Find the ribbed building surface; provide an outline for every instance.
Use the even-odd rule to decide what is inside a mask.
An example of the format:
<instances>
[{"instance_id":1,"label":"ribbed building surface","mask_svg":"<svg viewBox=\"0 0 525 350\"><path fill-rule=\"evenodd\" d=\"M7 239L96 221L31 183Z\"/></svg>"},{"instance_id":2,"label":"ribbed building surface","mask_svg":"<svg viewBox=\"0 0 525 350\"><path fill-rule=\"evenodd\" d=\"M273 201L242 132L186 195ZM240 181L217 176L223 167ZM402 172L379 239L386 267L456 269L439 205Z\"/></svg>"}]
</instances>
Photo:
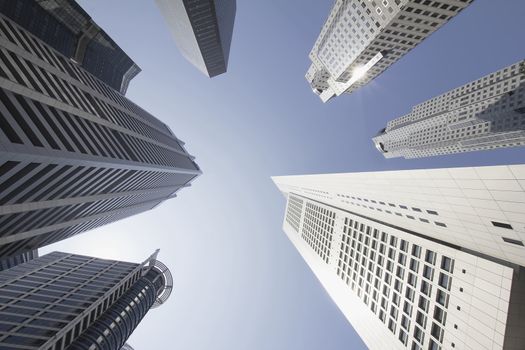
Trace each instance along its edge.
<instances>
[{"instance_id":1,"label":"ribbed building surface","mask_svg":"<svg viewBox=\"0 0 525 350\"><path fill-rule=\"evenodd\" d=\"M327 20L309 55L312 63L305 77L313 90L324 102L343 93L351 93L372 80L469 5L474 0L448 0L432 1L410 0L336 0Z\"/></svg>"},{"instance_id":2,"label":"ribbed building surface","mask_svg":"<svg viewBox=\"0 0 525 350\"><path fill-rule=\"evenodd\" d=\"M155 0L169 27L179 49L185 58L207 76L212 77L224 73L227 69L236 11L236 0Z\"/></svg>"},{"instance_id":3,"label":"ribbed building surface","mask_svg":"<svg viewBox=\"0 0 525 350\"><path fill-rule=\"evenodd\" d=\"M525 177L525 166L468 168L369 173L273 177L274 181L288 201L283 224L285 233L333 300L370 350L447 350L452 349L475 350L522 350L525 343L525 319L523 315L525 295L525 268L515 264L525 265L523 240L524 208L517 198L523 198L525 188L508 188L510 184L518 185ZM485 192L507 197L500 200L476 199Z\"/></svg>"},{"instance_id":4,"label":"ribbed building surface","mask_svg":"<svg viewBox=\"0 0 525 350\"><path fill-rule=\"evenodd\" d=\"M378 150L387 158L399 157L414 158L499 148L521 146L525 144L525 59L516 63L415 106L410 113L391 121L373 140Z\"/></svg>"},{"instance_id":5,"label":"ribbed building surface","mask_svg":"<svg viewBox=\"0 0 525 350\"><path fill-rule=\"evenodd\" d=\"M166 199L174 197L179 189L186 186L201 172L183 145L166 125L50 46L6 17L0 14L0 257L17 255L72 236L81 232L151 209Z\"/></svg>"},{"instance_id":6,"label":"ribbed building surface","mask_svg":"<svg viewBox=\"0 0 525 350\"><path fill-rule=\"evenodd\" d=\"M74 60L86 70L116 90L125 94L131 79L139 73L140 69L133 61L90 17L74 0L0 0L0 12L45 42L66 57Z\"/></svg>"},{"instance_id":7,"label":"ribbed building surface","mask_svg":"<svg viewBox=\"0 0 525 350\"><path fill-rule=\"evenodd\" d=\"M126 341L148 311L166 300L171 292L171 276L166 267L156 260L156 253L141 264L107 260L58 252L54 252L7 270L0 273L0 349L38 349L42 350L89 349L119 350L124 346Z\"/></svg>"},{"instance_id":8,"label":"ribbed building surface","mask_svg":"<svg viewBox=\"0 0 525 350\"><path fill-rule=\"evenodd\" d=\"M18 265L29 261L33 259L38 258L39 254L38 255L38 250L34 250L28 251L21 254L8 257L4 258L0 258L0 271L8 269Z\"/></svg>"}]
</instances>

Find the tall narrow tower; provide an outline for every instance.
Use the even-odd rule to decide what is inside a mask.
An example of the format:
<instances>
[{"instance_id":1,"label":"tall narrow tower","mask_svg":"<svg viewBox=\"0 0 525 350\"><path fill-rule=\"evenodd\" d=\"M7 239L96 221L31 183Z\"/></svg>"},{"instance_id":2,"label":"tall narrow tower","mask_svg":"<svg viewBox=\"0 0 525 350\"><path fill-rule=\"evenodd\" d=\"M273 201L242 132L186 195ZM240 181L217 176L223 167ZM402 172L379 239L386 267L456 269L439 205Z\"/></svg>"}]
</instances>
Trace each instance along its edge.
<instances>
[{"instance_id":1,"label":"tall narrow tower","mask_svg":"<svg viewBox=\"0 0 525 350\"><path fill-rule=\"evenodd\" d=\"M391 121L373 140L378 150L387 158L399 157L414 158L525 145L525 59L516 63L415 106L410 113Z\"/></svg>"},{"instance_id":2,"label":"tall narrow tower","mask_svg":"<svg viewBox=\"0 0 525 350\"><path fill-rule=\"evenodd\" d=\"M51 1L0 1L2 11L15 6L14 16L29 3L43 8L38 12L50 10L54 17L39 17L27 24L23 15L20 20L31 27L31 31L0 13L0 257L15 256L88 230L150 209L167 199L175 197L180 189L189 185L201 172L194 160L168 126L126 98L119 92L85 68L87 63L80 64L47 43L48 35L35 35L39 23L43 30L49 30L50 23L54 23L56 36L67 32L67 21L59 22L55 17L69 14L70 5L77 8L73 1L66 1L68 6L61 8L62 0L53 2L56 6L50 7Z\"/></svg>"},{"instance_id":3,"label":"tall narrow tower","mask_svg":"<svg viewBox=\"0 0 525 350\"><path fill-rule=\"evenodd\" d=\"M469 5L473 0L428 1L414 0L378 0L374 1L354 0L336 0L327 20L309 55L312 63L306 75L314 93L318 94L323 102L343 93L351 93L372 80Z\"/></svg>"},{"instance_id":4,"label":"tall narrow tower","mask_svg":"<svg viewBox=\"0 0 525 350\"><path fill-rule=\"evenodd\" d=\"M398 350L483 349L519 350L525 343L525 320L522 315L525 286L525 209L523 202L525 191L525 165L510 166L323 175L273 177L274 181L288 201L283 226L285 233L331 297L369 348Z\"/></svg>"},{"instance_id":5,"label":"tall narrow tower","mask_svg":"<svg viewBox=\"0 0 525 350\"><path fill-rule=\"evenodd\" d=\"M7 349L12 348L48 350L77 349L97 349L120 350L148 311L164 303L170 295L173 283L170 271L160 262L156 260L157 252L140 264L108 260L57 252L53 252L0 273L0 296L2 307L0 311L0 347Z\"/></svg>"},{"instance_id":6,"label":"tall narrow tower","mask_svg":"<svg viewBox=\"0 0 525 350\"><path fill-rule=\"evenodd\" d=\"M226 72L227 68L236 12L236 0L155 0L167 23L179 49L185 58L203 73L210 78Z\"/></svg>"}]
</instances>

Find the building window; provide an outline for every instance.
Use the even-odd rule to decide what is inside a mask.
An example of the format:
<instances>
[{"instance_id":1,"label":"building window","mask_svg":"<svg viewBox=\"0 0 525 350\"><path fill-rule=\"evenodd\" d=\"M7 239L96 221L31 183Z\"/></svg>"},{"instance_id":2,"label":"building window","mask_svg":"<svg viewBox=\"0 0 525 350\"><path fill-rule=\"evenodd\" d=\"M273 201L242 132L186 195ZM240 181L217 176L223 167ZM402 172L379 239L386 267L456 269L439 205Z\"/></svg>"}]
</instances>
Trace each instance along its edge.
<instances>
[{"instance_id":1,"label":"building window","mask_svg":"<svg viewBox=\"0 0 525 350\"><path fill-rule=\"evenodd\" d=\"M495 221L492 221L490 222L494 225L493 226L507 229L511 229L511 230L513 229L511 225L509 224L499 222Z\"/></svg>"},{"instance_id":2,"label":"building window","mask_svg":"<svg viewBox=\"0 0 525 350\"><path fill-rule=\"evenodd\" d=\"M505 237L502 237L503 241L505 241L507 243L516 244L514 245L524 246L524 245L523 241L519 240L517 240Z\"/></svg>"}]
</instances>

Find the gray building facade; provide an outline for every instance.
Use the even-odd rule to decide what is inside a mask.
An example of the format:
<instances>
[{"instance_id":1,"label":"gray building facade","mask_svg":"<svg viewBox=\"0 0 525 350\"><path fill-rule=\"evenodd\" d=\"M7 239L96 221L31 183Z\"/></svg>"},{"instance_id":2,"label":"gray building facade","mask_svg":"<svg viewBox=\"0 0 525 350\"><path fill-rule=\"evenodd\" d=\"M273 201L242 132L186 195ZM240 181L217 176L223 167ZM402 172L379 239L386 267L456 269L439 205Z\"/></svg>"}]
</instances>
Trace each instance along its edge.
<instances>
[{"instance_id":1,"label":"gray building facade","mask_svg":"<svg viewBox=\"0 0 525 350\"><path fill-rule=\"evenodd\" d=\"M201 172L193 157L184 149L184 143L175 136L168 126L126 98L116 90L12 20L0 14L0 257L14 256L72 236L79 233L150 209L167 199L175 197L178 190L189 185Z\"/></svg>"},{"instance_id":2,"label":"gray building facade","mask_svg":"<svg viewBox=\"0 0 525 350\"><path fill-rule=\"evenodd\" d=\"M158 251L141 264L101 259L85 256L56 252L48 254L0 273L0 349L38 349L42 350L83 349L97 349L118 350L125 346L125 342L149 310L165 302L172 290L172 278L168 268L156 259Z\"/></svg>"},{"instance_id":3,"label":"gray building facade","mask_svg":"<svg viewBox=\"0 0 525 350\"><path fill-rule=\"evenodd\" d=\"M74 0L0 0L0 12L52 47L66 57L74 60L86 70L105 83L122 94L126 93L130 80L138 74L141 70L135 63L92 19Z\"/></svg>"},{"instance_id":4,"label":"gray building facade","mask_svg":"<svg viewBox=\"0 0 525 350\"><path fill-rule=\"evenodd\" d=\"M226 72L228 63L236 10L236 0L155 0L169 27L179 49L184 57L208 77L212 77Z\"/></svg>"},{"instance_id":5,"label":"gray building facade","mask_svg":"<svg viewBox=\"0 0 525 350\"><path fill-rule=\"evenodd\" d=\"M33 250L27 251L21 254L8 257L4 258L0 258L0 271L8 269L31 260L39 257L38 251L39 250L35 249Z\"/></svg>"},{"instance_id":6,"label":"gray building facade","mask_svg":"<svg viewBox=\"0 0 525 350\"><path fill-rule=\"evenodd\" d=\"M416 158L439 155L521 146L525 145L525 59L516 63L415 106L410 113L391 121L373 140L377 149L387 158L399 157Z\"/></svg>"}]
</instances>

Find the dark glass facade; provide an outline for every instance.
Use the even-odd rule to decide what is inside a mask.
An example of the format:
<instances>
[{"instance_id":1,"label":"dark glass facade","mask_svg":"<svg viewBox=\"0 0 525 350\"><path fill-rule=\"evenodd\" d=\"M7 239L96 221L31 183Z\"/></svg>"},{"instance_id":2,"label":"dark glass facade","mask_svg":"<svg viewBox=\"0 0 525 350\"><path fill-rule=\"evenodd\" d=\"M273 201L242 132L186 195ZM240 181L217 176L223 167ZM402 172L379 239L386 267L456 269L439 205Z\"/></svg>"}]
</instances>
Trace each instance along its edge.
<instances>
[{"instance_id":1,"label":"dark glass facade","mask_svg":"<svg viewBox=\"0 0 525 350\"><path fill-rule=\"evenodd\" d=\"M4 16L0 15L0 205L5 209L0 217L0 257L14 256L72 236L85 231L153 208L189 184L201 171L182 143L166 125L37 37Z\"/></svg>"},{"instance_id":2,"label":"dark glass facade","mask_svg":"<svg viewBox=\"0 0 525 350\"><path fill-rule=\"evenodd\" d=\"M0 12L53 48L66 57L73 59L86 70L119 92L125 94L130 80L139 73L140 69L133 61L103 30L98 27L87 13L74 0L57 0L49 1L27 0L0 0Z\"/></svg>"},{"instance_id":3,"label":"dark glass facade","mask_svg":"<svg viewBox=\"0 0 525 350\"><path fill-rule=\"evenodd\" d=\"M4 259L0 258L0 271L8 269L18 265L29 261L38 257L38 250L35 249L21 254L8 257Z\"/></svg>"},{"instance_id":4,"label":"dark glass facade","mask_svg":"<svg viewBox=\"0 0 525 350\"><path fill-rule=\"evenodd\" d=\"M214 77L227 71L228 62L236 12L236 0L155 0L168 24L180 51L194 66L210 77Z\"/></svg>"},{"instance_id":5,"label":"dark glass facade","mask_svg":"<svg viewBox=\"0 0 525 350\"><path fill-rule=\"evenodd\" d=\"M211 0L184 0L184 4L192 27L209 76L212 77L226 72L233 29L233 18L235 14L235 1L228 7L232 7L233 15L226 19L218 18L217 11L221 11L221 7L227 6L226 1L224 4ZM232 28L221 32L221 26L229 26Z\"/></svg>"},{"instance_id":6,"label":"dark glass facade","mask_svg":"<svg viewBox=\"0 0 525 350\"><path fill-rule=\"evenodd\" d=\"M101 259L58 252L54 252L4 271L0 272L0 350L14 348L54 350L69 349L98 349L119 350L145 315L155 304L159 297L166 294L166 283L169 279L156 265L156 253L142 264Z\"/></svg>"}]
</instances>

